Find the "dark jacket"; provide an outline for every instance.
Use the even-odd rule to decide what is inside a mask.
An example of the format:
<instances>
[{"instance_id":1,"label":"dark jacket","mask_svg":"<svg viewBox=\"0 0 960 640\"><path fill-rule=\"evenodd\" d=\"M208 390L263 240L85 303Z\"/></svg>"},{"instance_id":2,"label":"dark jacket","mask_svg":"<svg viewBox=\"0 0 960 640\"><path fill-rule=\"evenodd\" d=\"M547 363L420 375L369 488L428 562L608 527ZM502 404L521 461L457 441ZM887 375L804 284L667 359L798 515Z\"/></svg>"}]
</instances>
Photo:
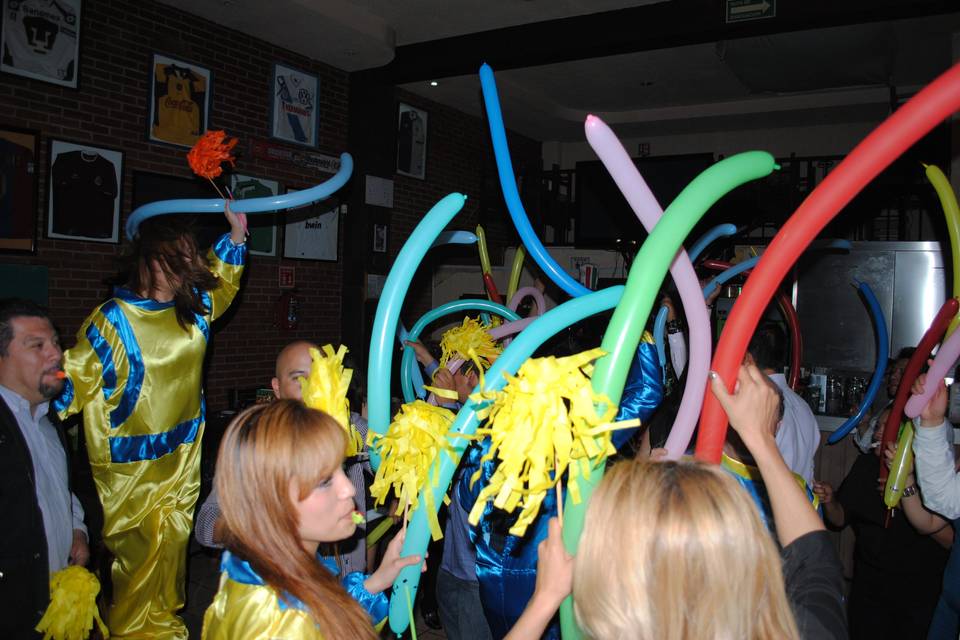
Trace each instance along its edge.
<instances>
[{"instance_id":1,"label":"dark jacket","mask_svg":"<svg viewBox=\"0 0 960 640\"><path fill-rule=\"evenodd\" d=\"M46 538L42 515L36 496L34 469L29 449L13 414L0 396L0 512L4 520L0 525L0 601L3 611L0 615L0 638L18 639L40 637L33 630L45 611L49 601L49 569Z\"/></svg>"}]
</instances>

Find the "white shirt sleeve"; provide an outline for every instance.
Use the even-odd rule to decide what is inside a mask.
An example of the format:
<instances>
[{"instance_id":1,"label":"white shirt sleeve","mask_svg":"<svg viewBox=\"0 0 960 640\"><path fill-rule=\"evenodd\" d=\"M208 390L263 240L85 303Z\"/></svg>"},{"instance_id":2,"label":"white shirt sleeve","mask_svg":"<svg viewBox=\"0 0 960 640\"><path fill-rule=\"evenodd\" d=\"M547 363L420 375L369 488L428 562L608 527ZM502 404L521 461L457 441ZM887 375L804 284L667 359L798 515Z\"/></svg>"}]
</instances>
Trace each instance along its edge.
<instances>
[{"instance_id":1,"label":"white shirt sleeve","mask_svg":"<svg viewBox=\"0 0 960 640\"><path fill-rule=\"evenodd\" d=\"M916 433L913 446L915 457L916 472L924 506L952 520L960 516L960 479L955 470L954 452L947 439L947 434L952 434L952 425L945 421L937 427L921 427L915 422Z\"/></svg>"},{"instance_id":2,"label":"white shirt sleeve","mask_svg":"<svg viewBox=\"0 0 960 640\"><path fill-rule=\"evenodd\" d=\"M73 529L82 531L87 537L89 539L88 531L84 522L84 511L82 506L76 495L71 492L72 519L73 525Z\"/></svg>"},{"instance_id":3,"label":"white shirt sleeve","mask_svg":"<svg viewBox=\"0 0 960 640\"><path fill-rule=\"evenodd\" d=\"M682 374L686 364L687 358L687 351L685 339L681 330L674 333L668 333L668 340L671 362L673 366L676 377L679 379Z\"/></svg>"}]
</instances>

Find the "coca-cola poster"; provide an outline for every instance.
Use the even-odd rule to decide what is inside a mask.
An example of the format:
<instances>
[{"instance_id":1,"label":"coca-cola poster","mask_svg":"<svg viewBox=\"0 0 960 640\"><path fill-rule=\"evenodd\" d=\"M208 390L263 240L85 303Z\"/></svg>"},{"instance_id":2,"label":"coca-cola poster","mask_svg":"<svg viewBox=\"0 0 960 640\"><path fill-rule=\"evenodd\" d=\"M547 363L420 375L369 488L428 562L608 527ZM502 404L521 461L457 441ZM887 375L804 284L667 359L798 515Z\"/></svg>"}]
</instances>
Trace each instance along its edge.
<instances>
[{"instance_id":1,"label":"coca-cola poster","mask_svg":"<svg viewBox=\"0 0 960 640\"><path fill-rule=\"evenodd\" d=\"M151 60L151 91L148 140L191 148L207 130L212 79L211 71L197 64L155 53Z\"/></svg>"}]
</instances>

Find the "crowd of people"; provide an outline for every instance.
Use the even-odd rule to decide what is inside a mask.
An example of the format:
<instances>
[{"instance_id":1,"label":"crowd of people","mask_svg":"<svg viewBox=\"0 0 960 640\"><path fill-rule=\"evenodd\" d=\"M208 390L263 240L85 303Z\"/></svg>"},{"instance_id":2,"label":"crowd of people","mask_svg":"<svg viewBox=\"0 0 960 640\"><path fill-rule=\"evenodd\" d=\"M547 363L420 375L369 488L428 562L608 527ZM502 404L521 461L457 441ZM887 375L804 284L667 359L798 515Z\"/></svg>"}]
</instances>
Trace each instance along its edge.
<instances>
[{"instance_id":1,"label":"crowd of people","mask_svg":"<svg viewBox=\"0 0 960 640\"><path fill-rule=\"evenodd\" d=\"M113 563L100 577L111 585L105 620L113 637L184 638L186 548L192 532L205 547L223 549L220 587L204 617L203 638L376 638L388 612L391 585L405 566L427 567L427 558L400 555L405 534L398 532L379 554L369 552L365 537L370 465L365 451L345 459L346 427L366 436L362 367L355 366L349 426L303 404L300 381L310 373L312 343L299 340L277 354L273 402L246 408L234 418L221 439L213 489L194 514L200 491L200 445L205 423L202 365L212 322L225 311L238 291L246 256L244 220L226 210L231 230L204 256L180 221L161 218L143 223L120 287L84 321L73 348L63 353L53 321L42 307L19 299L0 303L0 509L21 526L6 527L0 551L0 596L10 612L0 618L2 637L30 638L49 601L48 578L69 564L86 565L91 557L85 514L69 485L68 447L57 421L82 411L84 441L104 517L101 540ZM732 393L713 375L709 384L731 422L720 465L663 459L663 423L667 423L686 359L681 322L672 311L668 384L649 338L640 342L617 419L639 418L643 427L618 431L613 442L619 452L589 503L577 553L572 558L565 549L553 491L524 536L510 535L511 517L488 505L476 526L467 517L492 470L483 440L470 446L452 484L441 546L435 548L423 591L435 593L439 621L450 639L509 638L515 640L559 637L557 609L572 594L575 620L589 639L798 638L957 638L960 633L960 557L951 552L960 515L960 486L943 382L916 378L914 392L934 383L938 388L916 423L916 468L897 510L887 511L877 477L896 451L878 447L887 404L853 438L863 450L839 488L818 480L814 461L821 437L814 413L785 381L786 337L778 326L760 325L752 339ZM473 361L449 371L419 342L408 343L435 387L455 392L438 400L456 411L482 378ZM853 576L849 590L830 531L850 526L856 533ZM891 371L888 395L895 393L909 353L901 353Z\"/></svg>"}]
</instances>

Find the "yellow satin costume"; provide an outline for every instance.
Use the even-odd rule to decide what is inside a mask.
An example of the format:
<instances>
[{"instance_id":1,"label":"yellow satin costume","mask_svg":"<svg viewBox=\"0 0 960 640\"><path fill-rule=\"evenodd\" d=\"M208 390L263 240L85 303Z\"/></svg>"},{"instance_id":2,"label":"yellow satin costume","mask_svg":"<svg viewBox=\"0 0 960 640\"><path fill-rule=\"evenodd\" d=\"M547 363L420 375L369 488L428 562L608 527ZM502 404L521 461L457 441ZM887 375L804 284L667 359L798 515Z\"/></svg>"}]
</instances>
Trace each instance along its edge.
<instances>
[{"instance_id":1,"label":"yellow satin costume","mask_svg":"<svg viewBox=\"0 0 960 640\"><path fill-rule=\"evenodd\" d=\"M121 288L85 320L78 333L76 346L64 353L64 368L68 377L55 407L62 418L83 411L86 442L95 484L104 510L103 534L106 546L115 557L112 567L113 602L106 619L112 638L187 638L187 629L175 612L184 607L186 552L200 481L199 472L205 412L202 384L203 361L210 333L210 324L228 308L237 292L246 258L246 245L235 246L225 234L207 254L211 270L219 278L219 287L201 294L206 313L197 315L185 331L177 322L173 303L160 303Z\"/></svg>"},{"instance_id":2,"label":"yellow satin costume","mask_svg":"<svg viewBox=\"0 0 960 640\"><path fill-rule=\"evenodd\" d=\"M282 597L259 576L249 563L225 550L222 558L219 590L204 615L202 640L234 640L253 639L290 640L322 640L323 636L304 603L287 592ZM354 572L342 577L341 583L345 589L366 611L373 621L385 622L389 610L389 601L384 593L371 594L364 589L363 582L368 576L360 572ZM333 575L339 575L339 570L332 560L323 557L320 561Z\"/></svg>"}]
</instances>

